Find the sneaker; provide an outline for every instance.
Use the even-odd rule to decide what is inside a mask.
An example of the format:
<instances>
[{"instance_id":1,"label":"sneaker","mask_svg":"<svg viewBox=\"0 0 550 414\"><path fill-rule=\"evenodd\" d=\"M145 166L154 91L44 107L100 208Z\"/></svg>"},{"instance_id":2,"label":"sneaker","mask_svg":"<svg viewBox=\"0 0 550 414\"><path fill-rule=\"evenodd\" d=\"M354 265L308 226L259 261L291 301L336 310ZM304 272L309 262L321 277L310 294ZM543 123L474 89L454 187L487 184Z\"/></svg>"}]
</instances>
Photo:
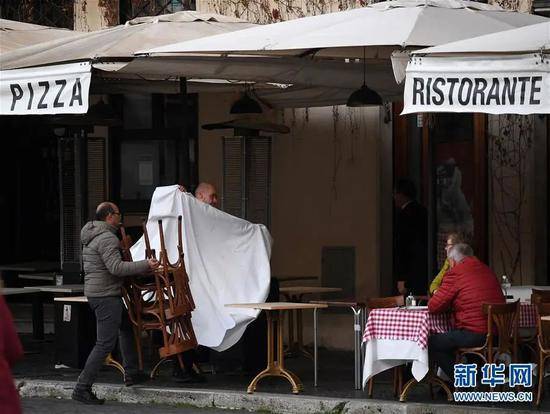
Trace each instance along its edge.
<instances>
[{"instance_id":1,"label":"sneaker","mask_svg":"<svg viewBox=\"0 0 550 414\"><path fill-rule=\"evenodd\" d=\"M93 393L91 389L80 389L74 388L71 398L76 401L82 402L83 404L98 405L104 404L105 400L104 399L100 399Z\"/></svg>"},{"instance_id":2,"label":"sneaker","mask_svg":"<svg viewBox=\"0 0 550 414\"><path fill-rule=\"evenodd\" d=\"M133 375L125 374L124 377L124 383L127 387L146 382L149 378L149 376L148 376L142 372L139 372Z\"/></svg>"}]
</instances>

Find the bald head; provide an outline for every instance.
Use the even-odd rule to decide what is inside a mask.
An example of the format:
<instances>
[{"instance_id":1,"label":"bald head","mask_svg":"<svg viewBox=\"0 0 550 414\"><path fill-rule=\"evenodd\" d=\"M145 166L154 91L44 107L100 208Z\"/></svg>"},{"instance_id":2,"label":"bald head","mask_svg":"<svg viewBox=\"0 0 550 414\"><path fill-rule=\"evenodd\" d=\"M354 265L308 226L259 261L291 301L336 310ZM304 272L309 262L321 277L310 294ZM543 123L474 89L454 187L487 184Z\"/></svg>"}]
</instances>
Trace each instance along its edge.
<instances>
[{"instance_id":1,"label":"bald head","mask_svg":"<svg viewBox=\"0 0 550 414\"><path fill-rule=\"evenodd\" d=\"M195 191L195 197L201 201L212 206L216 207L218 203L218 198L216 188L214 185L205 182L201 182L197 187Z\"/></svg>"},{"instance_id":2,"label":"bald head","mask_svg":"<svg viewBox=\"0 0 550 414\"><path fill-rule=\"evenodd\" d=\"M95 216L97 220L103 221L116 227L120 225L121 219L121 214L119 209L114 203L106 201L101 203L97 206Z\"/></svg>"}]
</instances>

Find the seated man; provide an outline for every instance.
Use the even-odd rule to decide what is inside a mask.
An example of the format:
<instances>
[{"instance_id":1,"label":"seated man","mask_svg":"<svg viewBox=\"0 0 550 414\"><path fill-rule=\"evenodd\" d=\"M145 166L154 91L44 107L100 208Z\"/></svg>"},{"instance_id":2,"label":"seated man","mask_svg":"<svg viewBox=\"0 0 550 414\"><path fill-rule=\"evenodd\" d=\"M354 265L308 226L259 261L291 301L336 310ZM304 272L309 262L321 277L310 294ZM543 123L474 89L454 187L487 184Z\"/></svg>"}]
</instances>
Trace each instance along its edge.
<instances>
[{"instance_id":1,"label":"seated man","mask_svg":"<svg viewBox=\"0 0 550 414\"><path fill-rule=\"evenodd\" d=\"M451 268L444 278L442 283L428 303L430 313L442 313L452 308L455 318L455 328L448 332L430 336L428 348L430 355L430 362L434 362L454 381L454 367L455 357L454 353L458 348L480 346L485 342L487 331L487 317L483 312L482 304L487 303L506 303L496 276L491 269L474 256L470 246L460 242L449 249L448 256Z\"/></svg>"}]
</instances>

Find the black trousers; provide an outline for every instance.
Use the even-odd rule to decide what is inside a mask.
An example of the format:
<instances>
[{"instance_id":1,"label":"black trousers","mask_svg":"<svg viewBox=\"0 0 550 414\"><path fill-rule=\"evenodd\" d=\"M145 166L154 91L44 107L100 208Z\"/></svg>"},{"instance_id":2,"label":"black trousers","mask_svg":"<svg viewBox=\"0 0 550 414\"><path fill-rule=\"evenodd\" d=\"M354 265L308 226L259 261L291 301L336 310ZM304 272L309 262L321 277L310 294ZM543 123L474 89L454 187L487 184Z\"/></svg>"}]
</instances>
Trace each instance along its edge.
<instances>
[{"instance_id":1,"label":"black trousers","mask_svg":"<svg viewBox=\"0 0 550 414\"><path fill-rule=\"evenodd\" d=\"M445 333L433 335L429 337L428 347L429 353L430 364L435 363L441 368L450 379L454 381L455 352L458 348L467 347L474 347L483 345L486 338L486 334L480 334L462 329L460 330L452 330Z\"/></svg>"},{"instance_id":2,"label":"black trousers","mask_svg":"<svg viewBox=\"0 0 550 414\"><path fill-rule=\"evenodd\" d=\"M85 366L77 381L77 388L90 388L94 382L108 354L112 352L115 347L118 338L125 372L133 376L137 371L138 364L135 344L132 327L128 317L127 311L123 304L121 297L102 297L98 298L90 297L88 299L89 305L95 314L96 320L97 337L95 345L87 359Z\"/></svg>"}]
</instances>

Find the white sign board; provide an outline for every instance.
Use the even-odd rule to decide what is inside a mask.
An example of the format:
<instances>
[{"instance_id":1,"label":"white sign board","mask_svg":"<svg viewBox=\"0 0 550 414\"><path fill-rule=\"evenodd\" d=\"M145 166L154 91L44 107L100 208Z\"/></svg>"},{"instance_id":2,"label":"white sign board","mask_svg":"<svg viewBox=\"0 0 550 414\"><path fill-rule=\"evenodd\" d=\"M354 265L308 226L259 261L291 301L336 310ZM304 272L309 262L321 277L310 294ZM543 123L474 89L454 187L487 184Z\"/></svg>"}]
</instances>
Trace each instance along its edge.
<instances>
[{"instance_id":1,"label":"white sign board","mask_svg":"<svg viewBox=\"0 0 550 414\"><path fill-rule=\"evenodd\" d=\"M539 54L529 54L531 55L487 57L413 57L407 66L403 114L419 112L481 112L495 114L550 114L550 57Z\"/></svg>"},{"instance_id":2,"label":"white sign board","mask_svg":"<svg viewBox=\"0 0 550 414\"><path fill-rule=\"evenodd\" d=\"M88 111L89 90L91 79L91 66L88 62L0 71L0 115L31 115L54 114L82 114Z\"/></svg>"}]
</instances>

